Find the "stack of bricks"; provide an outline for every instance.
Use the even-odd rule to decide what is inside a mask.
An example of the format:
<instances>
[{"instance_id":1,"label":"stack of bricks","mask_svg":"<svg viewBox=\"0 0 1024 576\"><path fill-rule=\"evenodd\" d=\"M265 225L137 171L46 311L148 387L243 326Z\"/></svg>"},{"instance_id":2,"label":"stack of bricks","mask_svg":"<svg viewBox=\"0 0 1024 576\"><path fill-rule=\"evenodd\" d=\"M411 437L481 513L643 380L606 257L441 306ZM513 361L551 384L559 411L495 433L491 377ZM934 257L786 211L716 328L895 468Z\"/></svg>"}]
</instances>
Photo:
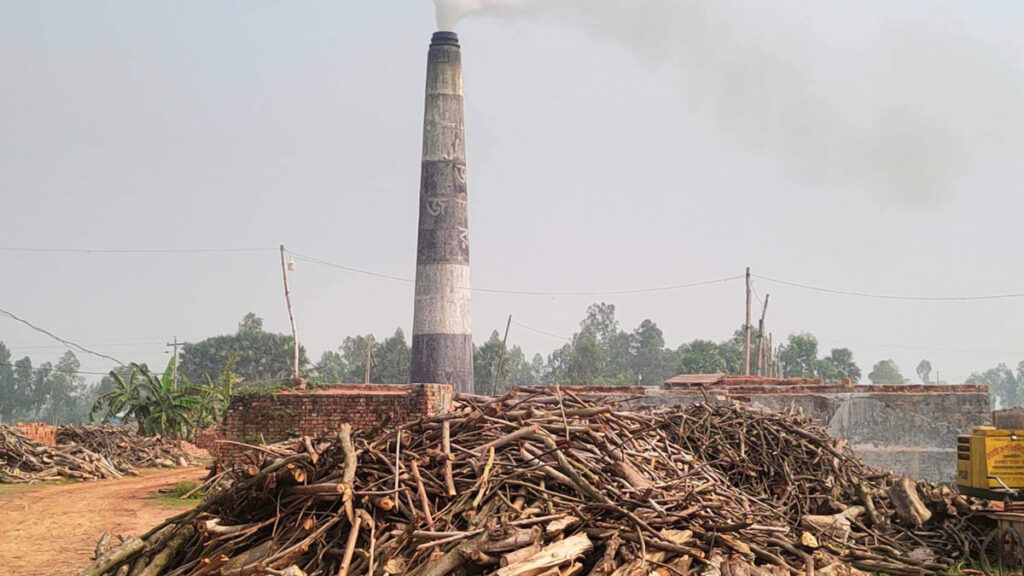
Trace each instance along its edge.
<instances>
[{"instance_id":1,"label":"stack of bricks","mask_svg":"<svg viewBox=\"0 0 1024 576\"><path fill-rule=\"evenodd\" d=\"M23 423L19 422L14 427L24 435L34 441L42 443L51 446L56 445L56 427L42 423Z\"/></svg>"},{"instance_id":2,"label":"stack of bricks","mask_svg":"<svg viewBox=\"0 0 1024 576\"><path fill-rule=\"evenodd\" d=\"M207 427L199 431L196 435L194 445L199 448L206 450L209 454L213 455L217 453L217 442L224 437L224 427L218 423Z\"/></svg>"},{"instance_id":3,"label":"stack of bricks","mask_svg":"<svg viewBox=\"0 0 1024 576\"><path fill-rule=\"evenodd\" d=\"M1011 430L1024 430L1024 408L1020 407L1014 407L1012 408L993 411L991 415L992 424L998 429Z\"/></svg>"},{"instance_id":4,"label":"stack of bricks","mask_svg":"<svg viewBox=\"0 0 1024 576\"><path fill-rule=\"evenodd\" d=\"M218 462L224 464L236 459L248 449L238 444L252 444L269 443L300 436L319 436L332 433L343 423L349 423L356 429L392 426L427 416L447 412L450 408L453 395L451 386L431 384L397 385L354 385L340 385L302 391L287 391L233 397L229 405L222 438L231 442L221 442L216 450Z\"/></svg>"}]
</instances>

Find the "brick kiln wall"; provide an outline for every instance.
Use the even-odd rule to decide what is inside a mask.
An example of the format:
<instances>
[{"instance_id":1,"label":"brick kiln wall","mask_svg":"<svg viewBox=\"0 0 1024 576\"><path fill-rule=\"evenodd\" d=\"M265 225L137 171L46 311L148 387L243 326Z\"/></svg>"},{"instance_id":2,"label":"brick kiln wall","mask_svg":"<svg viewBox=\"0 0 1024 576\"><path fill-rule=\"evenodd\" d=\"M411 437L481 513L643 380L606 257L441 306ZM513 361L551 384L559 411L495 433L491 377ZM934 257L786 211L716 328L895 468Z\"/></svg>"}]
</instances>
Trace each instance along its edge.
<instances>
[{"instance_id":1,"label":"brick kiln wall","mask_svg":"<svg viewBox=\"0 0 1024 576\"><path fill-rule=\"evenodd\" d=\"M286 391L233 397L228 407L223 434L224 440L247 444L269 443L299 436L318 436L330 433L344 423L349 423L356 429L399 424L422 417L446 412L450 407L453 395L452 388L446 385L426 384L409 385L338 385L306 391ZM218 460L223 463L235 460L248 449L236 444L221 442L217 452Z\"/></svg>"}]
</instances>

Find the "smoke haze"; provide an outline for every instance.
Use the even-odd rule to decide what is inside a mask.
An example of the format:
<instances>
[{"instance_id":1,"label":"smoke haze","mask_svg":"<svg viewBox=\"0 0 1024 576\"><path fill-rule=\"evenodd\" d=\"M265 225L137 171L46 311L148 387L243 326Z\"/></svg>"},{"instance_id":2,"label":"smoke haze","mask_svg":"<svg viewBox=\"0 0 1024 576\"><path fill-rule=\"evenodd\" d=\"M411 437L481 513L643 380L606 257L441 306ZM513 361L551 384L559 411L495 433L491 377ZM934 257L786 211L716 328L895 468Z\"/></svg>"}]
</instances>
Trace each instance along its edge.
<instances>
[{"instance_id":1,"label":"smoke haze","mask_svg":"<svg viewBox=\"0 0 1024 576\"><path fill-rule=\"evenodd\" d=\"M473 16L550 20L581 29L591 36L625 45L643 65L665 70L676 77L685 109L747 148L777 160L800 178L824 191L847 190L875 193L913 206L943 200L961 184L963 177L983 159L1004 157L1020 145L1024 126L1024 85L1019 54L999 52L957 32L956 15L943 12L941 7L920 5L898 8L886 3L850 5L849 21L802 3L652 0L435 0L440 29L454 29L460 19Z\"/></svg>"}]
</instances>

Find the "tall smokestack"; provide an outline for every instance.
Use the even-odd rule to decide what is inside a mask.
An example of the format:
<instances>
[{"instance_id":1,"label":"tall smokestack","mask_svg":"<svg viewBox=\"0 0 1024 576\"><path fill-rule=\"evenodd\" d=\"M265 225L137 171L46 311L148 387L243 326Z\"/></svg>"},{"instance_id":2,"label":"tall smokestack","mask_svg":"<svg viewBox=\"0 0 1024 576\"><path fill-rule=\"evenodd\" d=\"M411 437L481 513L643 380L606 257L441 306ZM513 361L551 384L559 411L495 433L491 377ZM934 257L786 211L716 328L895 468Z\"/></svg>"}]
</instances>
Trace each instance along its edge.
<instances>
[{"instance_id":1,"label":"tall smokestack","mask_svg":"<svg viewBox=\"0 0 1024 576\"><path fill-rule=\"evenodd\" d=\"M450 384L458 392L473 393L473 347L472 340L467 195L461 57L458 35L453 32L437 32L433 35L428 55L419 214L417 262L411 369L411 382Z\"/></svg>"}]
</instances>

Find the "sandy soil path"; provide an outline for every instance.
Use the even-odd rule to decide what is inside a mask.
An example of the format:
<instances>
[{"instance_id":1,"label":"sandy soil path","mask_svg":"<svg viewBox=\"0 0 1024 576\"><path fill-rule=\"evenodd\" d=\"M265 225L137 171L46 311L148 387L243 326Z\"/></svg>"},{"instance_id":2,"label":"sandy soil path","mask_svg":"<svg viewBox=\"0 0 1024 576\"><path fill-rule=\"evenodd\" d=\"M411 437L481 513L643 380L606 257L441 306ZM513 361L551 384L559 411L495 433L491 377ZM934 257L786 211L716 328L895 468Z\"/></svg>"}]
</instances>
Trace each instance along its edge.
<instances>
[{"instance_id":1,"label":"sandy soil path","mask_svg":"<svg viewBox=\"0 0 1024 576\"><path fill-rule=\"evenodd\" d=\"M59 485L5 487L0 496L0 574L26 576L57 576L72 575L89 562L97 541L105 530L126 537L142 534L165 519L183 511L162 507L159 502L157 490L183 480L198 480L207 474L206 468L194 467L155 472L146 472L143 476L112 480Z\"/></svg>"}]
</instances>

